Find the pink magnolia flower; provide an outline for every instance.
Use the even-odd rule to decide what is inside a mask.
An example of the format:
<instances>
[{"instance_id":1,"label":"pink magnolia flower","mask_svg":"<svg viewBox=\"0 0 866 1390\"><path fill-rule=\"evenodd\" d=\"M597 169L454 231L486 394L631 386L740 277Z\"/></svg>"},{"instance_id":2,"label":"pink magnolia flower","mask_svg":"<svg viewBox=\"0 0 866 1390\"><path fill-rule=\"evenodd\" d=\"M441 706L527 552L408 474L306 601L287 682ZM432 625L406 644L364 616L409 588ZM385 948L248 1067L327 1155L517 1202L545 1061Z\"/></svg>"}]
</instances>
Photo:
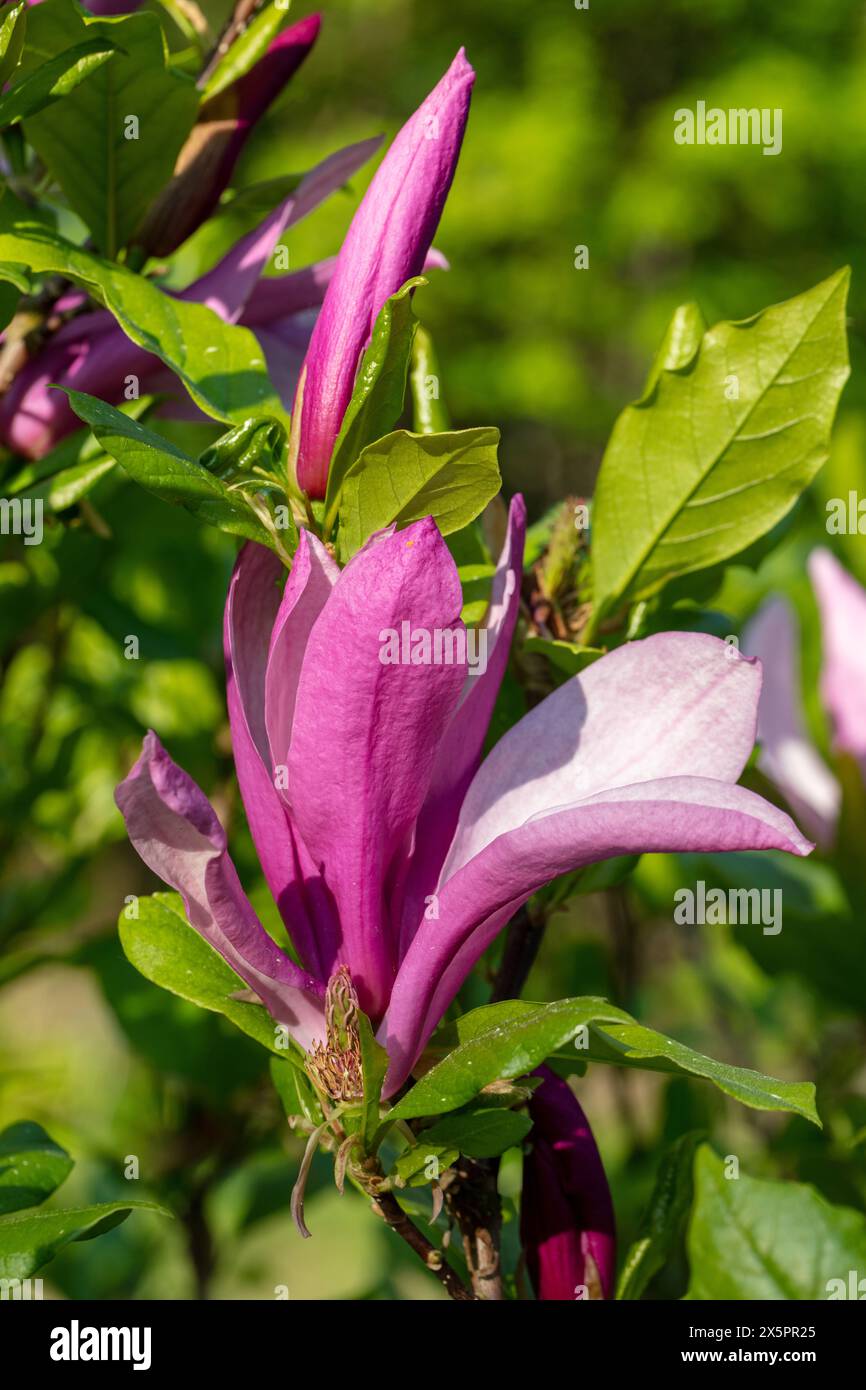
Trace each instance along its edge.
<instances>
[{"instance_id":1,"label":"pink magnolia flower","mask_svg":"<svg viewBox=\"0 0 866 1390\"><path fill-rule=\"evenodd\" d=\"M752 749L761 676L758 662L728 659L726 645L706 635L667 633L622 646L552 693L504 736L482 762L482 746L505 665L517 612L525 514L520 498L514 500L484 632L486 662L469 663L457 567L431 518L374 536L341 572L319 540L304 531L283 594L279 560L253 543L243 547L231 582L225 620L229 712L240 791L264 873L303 966L298 968L263 931L240 887L218 819L202 793L149 733L142 755L116 795L132 842L145 862L184 897L190 920L304 1046L324 1040L322 1000L327 982L344 966L391 1059L385 1094L399 1089L473 965L522 903L556 875L614 856L643 851L781 849L804 855L811 847L786 814L735 783ZM394 661L392 638L409 628L409 658Z\"/></svg>"},{"instance_id":2,"label":"pink magnolia flower","mask_svg":"<svg viewBox=\"0 0 866 1390\"><path fill-rule=\"evenodd\" d=\"M777 597L764 604L743 633L743 651L762 659L766 675L759 711L758 736L762 746L758 766L782 793L812 835L823 845L832 844L841 801L840 785L809 737L798 691L800 684L797 623L787 600ZM822 702L832 724L835 749L853 755L866 777L866 592L826 548L818 548L809 556L808 567L821 618L823 658L820 688Z\"/></svg>"},{"instance_id":3,"label":"pink magnolia flower","mask_svg":"<svg viewBox=\"0 0 866 1390\"><path fill-rule=\"evenodd\" d=\"M521 1238L530 1278L537 1298L544 1301L572 1301L579 1298L610 1299L614 1293L615 1263L615 1222L613 1205L602 1162L588 1120L568 1084L545 1066L535 1072L544 1079L533 1095L529 1107L533 1125L530 1137L531 1146L524 1159L521 1205Z\"/></svg>"},{"instance_id":4,"label":"pink magnolia flower","mask_svg":"<svg viewBox=\"0 0 866 1390\"><path fill-rule=\"evenodd\" d=\"M324 498L332 451L352 394L360 359L383 303L424 266L455 171L468 114L474 73L461 48L443 78L397 135L356 212L337 259L335 271L309 344L295 397L292 444L297 482L313 498Z\"/></svg>"}]
</instances>

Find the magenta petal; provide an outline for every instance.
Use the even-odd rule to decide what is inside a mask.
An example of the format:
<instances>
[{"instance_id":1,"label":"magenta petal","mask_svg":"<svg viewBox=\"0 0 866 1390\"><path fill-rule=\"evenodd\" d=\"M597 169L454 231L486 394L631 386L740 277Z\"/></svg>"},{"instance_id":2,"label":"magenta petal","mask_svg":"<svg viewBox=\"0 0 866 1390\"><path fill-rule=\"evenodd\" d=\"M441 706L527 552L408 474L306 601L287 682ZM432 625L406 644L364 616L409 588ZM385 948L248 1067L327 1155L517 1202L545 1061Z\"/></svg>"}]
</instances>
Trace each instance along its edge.
<instances>
[{"instance_id":1,"label":"magenta petal","mask_svg":"<svg viewBox=\"0 0 866 1390\"><path fill-rule=\"evenodd\" d=\"M278 558L266 548L249 542L240 552L230 584L225 613L224 638L227 679L227 697L235 765L247 819L264 875L294 944L304 963L326 982L334 943L328 936L328 922L316 923L306 895L304 879L309 866L288 812L275 786L265 723L265 682L271 634L281 600L279 584L285 571Z\"/></svg>"},{"instance_id":2,"label":"magenta petal","mask_svg":"<svg viewBox=\"0 0 866 1390\"><path fill-rule=\"evenodd\" d=\"M386 1093L391 1095L407 1076L427 1040L473 965L515 911L532 893L561 874L609 858L643 852L711 852L775 848L805 856L812 847L785 813L743 787L702 777L682 776L601 791L582 801L531 816L522 826L497 836L438 889L438 920L424 920L400 968L380 1035L392 1060Z\"/></svg>"},{"instance_id":3,"label":"magenta petal","mask_svg":"<svg viewBox=\"0 0 866 1390\"><path fill-rule=\"evenodd\" d=\"M530 1138L531 1148L524 1160L521 1206L521 1236L528 1269L537 1299L544 1301L573 1301L577 1298L613 1298L615 1275L615 1221L613 1205L601 1158L589 1123L570 1087L547 1067L539 1067L535 1074L544 1078L528 1105L533 1127Z\"/></svg>"},{"instance_id":4,"label":"magenta petal","mask_svg":"<svg viewBox=\"0 0 866 1390\"><path fill-rule=\"evenodd\" d=\"M460 586L455 565L433 521L426 518L403 531L373 538L344 569L308 639L296 697L289 755L289 784L293 818L315 862L320 865L340 911L343 933L341 961L349 967L364 1009L378 1018L387 1004L398 946L389 921L389 886L408 852L414 823L428 787L437 745L462 688L466 661L449 664L392 664L386 660L389 633L401 634L405 621L413 634L462 633Z\"/></svg>"},{"instance_id":5,"label":"magenta petal","mask_svg":"<svg viewBox=\"0 0 866 1390\"><path fill-rule=\"evenodd\" d=\"M857 757L866 772L866 591L839 563L830 551L822 548L813 552L809 560L809 571L818 603L821 619L823 659L821 678L821 695L834 724L836 747Z\"/></svg>"},{"instance_id":6,"label":"magenta petal","mask_svg":"<svg viewBox=\"0 0 866 1390\"><path fill-rule=\"evenodd\" d=\"M423 267L452 181L467 119L474 74L461 49L441 81L397 135L355 214L339 254L336 269L313 334L295 404L294 438L298 484L312 497L324 497L331 453L353 388L360 355L370 337L377 314L386 300Z\"/></svg>"},{"instance_id":7,"label":"magenta petal","mask_svg":"<svg viewBox=\"0 0 866 1390\"><path fill-rule=\"evenodd\" d=\"M347 181L375 151L381 141L376 137L346 147L330 155L306 175L296 189L251 232L234 246L213 269L183 292L181 298L204 303L228 322L236 322L242 315L247 302L280 238L287 229L300 221Z\"/></svg>"},{"instance_id":8,"label":"magenta petal","mask_svg":"<svg viewBox=\"0 0 866 1390\"><path fill-rule=\"evenodd\" d=\"M483 628L486 639L486 669L478 675L467 675L459 704L440 744L427 797L418 820L415 851L409 873L401 930L401 954L405 953L420 921L425 898L433 892L456 827L463 799L480 763L483 745L508 658L519 606L527 510L521 496L515 496L510 504L507 533L494 577L490 604Z\"/></svg>"},{"instance_id":9,"label":"magenta petal","mask_svg":"<svg viewBox=\"0 0 866 1390\"><path fill-rule=\"evenodd\" d=\"M271 634L265 683L265 722L272 766L287 765L298 685L310 633L340 575L339 567L319 540L305 529L301 529L298 547ZM286 787L284 797L288 805L291 800L291 789Z\"/></svg>"},{"instance_id":10,"label":"magenta petal","mask_svg":"<svg viewBox=\"0 0 866 1390\"><path fill-rule=\"evenodd\" d=\"M757 733L761 748L758 767L779 789L808 831L821 843L827 844L832 838L839 807L840 788L808 736L799 694L800 678L797 632L793 613L787 601L778 598L768 601L751 620L743 633L742 646L744 654L760 658L764 677L760 700Z\"/></svg>"},{"instance_id":11,"label":"magenta petal","mask_svg":"<svg viewBox=\"0 0 866 1390\"><path fill-rule=\"evenodd\" d=\"M283 1024L305 1049L324 1035L323 987L288 958L262 928L241 886L227 849L225 834L208 800L190 777L173 763L152 731L145 738L142 755L116 793L116 801L124 817L131 842L149 868L182 895L190 923L258 995L276 1021Z\"/></svg>"}]
</instances>

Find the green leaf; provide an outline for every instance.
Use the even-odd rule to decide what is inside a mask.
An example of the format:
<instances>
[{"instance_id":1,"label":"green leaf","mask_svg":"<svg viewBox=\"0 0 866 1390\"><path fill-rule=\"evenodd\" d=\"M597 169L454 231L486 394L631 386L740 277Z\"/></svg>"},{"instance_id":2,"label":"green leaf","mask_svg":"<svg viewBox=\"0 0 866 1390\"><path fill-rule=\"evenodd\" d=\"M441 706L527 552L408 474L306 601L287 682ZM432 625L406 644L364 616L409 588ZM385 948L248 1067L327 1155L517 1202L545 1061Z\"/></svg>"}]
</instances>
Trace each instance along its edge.
<instances>
[{"instance_id":1,"label":"green leaf","mask_svg":"<svg viewBox=\"0 0 866 1390\"><path fill-rule=\"evenodd\" d=\"M431 514L443 535L456 531L475 518L499 490L500 480L497 458L499 431L491 426L435 435L417 435L400 429L366 447L346 474L340 498L339 546L343 560L350 558L371 534L395 522L400 527Z\"/></svg>"},{"instance_id":2,"label":"green leaf","mask_svg":"<svg viewBox=\"0 0 866 1390\"><path fill-rule=\"evenodd\" d=\"M91 1239L106 1232L124 1221L133 1210L151 1211L168 1216L173 1215L168 1209L152 1201L128 1199L76 1209L20 1212L12 1215L0 1216L0 1278L28 1278L56 1255L61 1248L74 1241Z\"/></svg>"},{"instance_id":3,"label":"green leaf","mask_svg":"<svg viewBox=\"0 0 866 1390\"><path fill-rule=\"evenodd\" d=\"M370 1021L364 1013L358 1010L358 1023L363 1082L363 1098L361 1131L365 1150L370 1151L373 1147L379 1124L379 1105L382 1087L388 1067L388 1055L385 1049L376 1041Z\"/></svg>"},{"instance_id":4,"label":"green leaf","mask_svg":"<svg viewBox=\"0 0 866 1390\"><path fill-rule=\"evenodd\" d=\"M33 1122L25 1121L10 1126L0 1134L0 1215L38 1205L54 1192L71 1172L74 1162L67 1152L54 1142L41 1126Z\"/></svg>"},{"instance_id":5,"label":"green leaf","mask_svg":"<svg viewBox=\"0 0 866 1390\"><path fill-rule=\"evenodd\" d=\"M275 548L272 536L238 492L233 492L226 483L184 453L176 446L108 404L84 393L68 390L67 394L74 411L89 426L111 459L120 464L132 479L162 499L182 506L204 522L224 531Z\"/></svg>"},{"instance_id":6,"label":"green leaf","mask_svg":"<svg viewBox=\"0 0 866 1390\"><path fill-rule=\"evenodd\" d=\"M449 1115L424 1132L419 1141L422 1147L426 1141L440 1148L454 1147L462 1154L477 1158L493 1158L522 1143L532 1127L532 1122L528 1115L509 1109L481 1108L459 1114Z\"/></svg>"},{"instance_id":7,"label":"green leaf","mask_svg":"<svg viewBox=\"0 0 866 1390\"><path fill-rule=\"evenodd\" d=\"M549 639L537 636L529 636L524 643L524 650L544 656L555 668L566 676L571 677L587 667L604 654L604 649L591 647L560 639Z\"/></svg>"},{"instance_id":8,"label":"green leaf","mask_svg":"<svg viewBox=\"0 0 866 1390\"><path fill-rule=\"evenodd\" d=\"M806 293L739 323L721 323L706 333L693 353L697 325L692 317L662 348L663 361L650 372L650 390L618 418L601 465L593 509L594 623L622 599L642 599L656 592L671 578L728 560L770 530L790 509L828 456L830 431L839 396L848 375L845 311L849 272L844 269Z\"/></svg>"},{"instance_id":9,"label":"green leaf","mask_svg":"<svg viewBox=\"0 0 866 1390\"><path fill-rule=\"evenodd\" d=\"M597 1018L613 1021L629 1017L600 998L562 1000L552 1004L532 1004L525 1001L506 1001L474 1010L440 1031L432 1039L432 1050L448 1049L447 1054L423 1076L389 1113L389 1119L405 1119L443 1113L461 1107L493 1080L520 1077L569 1042L582 1026Z\"/></svg>"},{"instance_id":10,"label":"green leaf","mask_svg":"<svg viewBox=\"0 0 866 1390\"><path fill-rule=\"evenodd\" d=\"M268 378L261 349L251 331L225 323L205 305L180 300L165 294L143 277L82 250L42 224L20 217L14 204L0 190L0 278L9 278L5 266L26 267L36 275L61 275L85 287L92 296L110 310L127 336L147 351L161 358L177 375L197 405L211 417L231 424L262 415L284 420L284 409Z\"/></svg>"},{"instance_id":11,"label":"green leaf","mask_svg":"<svg viewBox=\"0 0 866 1390\"><path fill-rule=\"evenodd\" d=\"M180 896L168 893L157 893L138 900L138 919L128 920L123 911L118 922L121 943L128 960L146 979L201 1007L221 1014L275 1055L289 1061L293 1058L295 1045L281 1046L273 1020L262 1005L231 997L247 990L245 984L187 922Z\"/></svg>"},{"instance_id":12,"label":"green leaf","mask_svg":"<svg viewBox=\"0 0 866 1390\"><path fill-rule=\"evenodd\" d=\"M326 499L327 531L333 523L333 516L345 475L367 444L377 440L391 430L403 410L409 359L417 324L412 305L412 290L427 283L422 277L415 277L404 284L399 291L387 300L378 314L370 343L363 357L351 399L344 416L340 433L335 444L329 469Z\"/></svg>"},{"instance_id":13,"label":"green leaf","mask_svg":"<svg viewBox=\"0 0 866 1390\"><path fill-rule=\"evenodd\" d=\"M858 1271L855 1281L866 1271L866 1219L859 1211L831 1205L811 1187L804 1184L725 1176L726 1165L706 1144L698 1150L695 1163L695 1203L687 1242L692 1277L687 1297L692 1300L780 1300L803 1301L861 1296L849 1290L849 1271Z\"/></svg>"},{"instance_id":14,"label":"green leaf","mask_svg":"<svg viewBox=\"0 0 866 1390\"><path fill-rule=\"evenodd\" d=\"M0 332L5 331L16 312L21 295L30 292L30 282L25 267L8 263L0 267Z\"/></svg>"},{"instance_id":15,"label":"green leaf","mask_svg":"<svg viewBox=\"0 0 866 1390\"><path fill-rule=\"evenodd\" d=\"M27 15L28 5L23 1L3 12L3 17L0 23L0 89L9 81L20 60L26 33Z\"/></svg>"},{"instance_id":16,"label":"green leaf","mask_svg":"<svg viewBox=\"0 0 866 1390\"><path fill-rule=\"evenodd\" d=\"M695 1151L702 1136L698 1130L681 1136L663 1154L653 1192L641 1222L637 1238L628 1252L619 1277L616 1296L620 1300L635 1300L639 1298L652 1278L668 1261L675 1251L691 1208L694 1188L693 1177Z\"/></svg>"},{"instance_id":17,"label":"green leaf","mask_svg":"<svg viewBox=\"0 0 866 1390\"><path fill-rule=\"evenodd\" d=\"M441 374L432 337L424 327L419 325L413 341L410 377L410 385L414 416L413 425L416 432L423 434L445 432L450 428L450 419L441 395Z\"/></svg>"},{"instance_id":18,"label":"green leaf","mask_svg":"<svg viewBox=\"0 0 866 1390\"><path fill-rule=\"evenodd\" d=\"M405 1186L418 1187L438 1180L446 1170L452 1166L459 1156L459 1150L453 1147L439 1146L424 1142L423 1138L419 1143L403 1152L396 1160L393 1166L393 1171L398 1181L396 1186ZM428 1175L427 1169L431 1164L433 1160L433 1171Z\"/></svg>"},{"instance_id":19,"label":"green leaf","mask_svg":"<svg viewBox=\"0 0 866 1390\"><path fill-rule=\"evenodd\" d=\"M216 67L204 89L204 99L208 100L224 90L252 69L265 52L288 18L288 5L284 2L278 5L277 0L271 0L270 4L263 7L231 45Z\"/></svg>"},{"instance_id":20,"label":"green leaf","mask_svg":"<svg viewBox=\"0 0 866 1390\"><path fill-rule=\"evenodd\" d=\"M815 1088L812 1083L782 1081L753 1070L715 1061L667 1037L632 1020L625 1023L594 1023L590 1029L588 1047L582 1054L587 1060L640 1068L645 1070L692 1075L712 1081L718 1089L750 1108L785 1111L800 1115L820 1128L821 1124L815 1105Z\"/></svg>"},{"instance_id":21,"label":"green leaf","mask_svg":"<svg viewBox=\"0 0 866 1390\"><path fill-rule=\"evenodd\" d=\"M784 1082L752 1070L717 1062L634 1021L629 1015L600 998L586 997L540 1005L518 999L476 1009L436 1032L425 1056L446 1053L389 1112L389 1118L406 1119L460 1108L495 1078L511 1079L530 1071L546 1058L562 1072L579 1070L586 1061L636 1067L646 1070L695 1076L711 1080L720 1090L752 1108L797 1113L820 1127L815 1105L815 1087L810 1083Z\"/></svg>"},{"instance_id":22,"label":"green leaf","mask_svg":"<svg viewBox=\"0 0 866 1390\"><path fill-rule=\"evenodd\" d=\"M47 62L34 72L15 83L0 99L0 129L6 128L43 110L75 89L80 83L114 57L118 50L106 39L95 38L76 45Z\"/></svg>"},{"instance_id":23,"label":"green leaf","mask_svg":"<svg viewBox=\"0 0 866 1390\"><path fill-rule=\"evenodd\" d=\"M286 1114L288 1118L301 1117L315 1127L322 1123L323 1115L315 1090L305 1073L297 1066L280 1057L270 1057L270 1074Z\"/></svg>"},{"instance_id":24,"label":"green leaf","mask_svg":"<svg viewBox=\"0 0 866 1390\"><path fill-rule=\"evenodd\" d=\"M58 54L89 39L110 40L121 52L57 105L27 120L25 135L59 183L71 205L88 226L99 249L111 259L126 244L154 196L172 176L177 156L193 125L199 105L199 94L191 78L168 67L165 39L157 16L143 13L102 20L87 18L71 0L47 0L30 12L22 71L35 72L49 64Z\"/></svg>"}]
</instances>

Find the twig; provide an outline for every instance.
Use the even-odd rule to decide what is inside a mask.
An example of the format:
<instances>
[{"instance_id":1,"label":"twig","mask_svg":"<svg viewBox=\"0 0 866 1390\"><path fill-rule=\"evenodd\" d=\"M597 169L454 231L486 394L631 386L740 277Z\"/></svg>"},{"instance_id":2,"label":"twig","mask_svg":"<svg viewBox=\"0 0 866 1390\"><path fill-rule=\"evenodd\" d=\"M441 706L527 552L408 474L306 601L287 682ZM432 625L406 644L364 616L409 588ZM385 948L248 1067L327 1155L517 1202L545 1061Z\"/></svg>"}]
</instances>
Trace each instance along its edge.
<instances>
[{"instance_id":1,"label":"twig","mask_svg":"<svg viewBox=\"0 0 866 1390\"><path fill-rule=\"evenodd\" d=\"M410 1246L445 1288L454 1301L476 1301L476 1296L467 1289L458 1275L450 1266L440 1250L431 1243L402 1209L393 1194L388 1192L379 1192L372 1202L374 1211L383 1218L390 1228Z\"/></svg>"},{"instance_id":2,"label":"twig","mask_svg":"<svg viewBox=\"0 0 866 1390\"><path fill-rule=\"evenodd\" d=\"M256 11L261 7L263 0L237 0L231 16L222 32L216 45L197 80L197 85L200 89L204 88L219 64L234 42L245 29Z\"/></svg>"},{"instance_id":3,"label":"twig","mask_svg":"<svg viewBox=\"0 0 866 1390\"><path fill-rule=\"evenodd\" d=\"M490 1002L494 1003L513 998L518 998L525 984L538 952L546 926L546 918L534 921L527 904L518 910L509 925L502 960L494 980Z\"/></svg>"}]
</instances>

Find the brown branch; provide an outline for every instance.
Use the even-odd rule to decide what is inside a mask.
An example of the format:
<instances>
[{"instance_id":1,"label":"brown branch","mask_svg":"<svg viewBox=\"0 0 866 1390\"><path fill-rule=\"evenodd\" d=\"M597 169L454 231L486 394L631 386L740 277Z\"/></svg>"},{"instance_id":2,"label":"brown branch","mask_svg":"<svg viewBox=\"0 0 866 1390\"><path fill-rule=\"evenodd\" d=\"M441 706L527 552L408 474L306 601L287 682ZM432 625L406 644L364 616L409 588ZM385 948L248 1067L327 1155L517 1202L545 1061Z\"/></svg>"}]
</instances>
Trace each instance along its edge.
<instances>
[{"instance_id":1,"label":"brown branch","mask_svg":"<svg viewBox=\"0 0 866 1390\"><path fill-rule=\"evenodd\" d=\"M456 1301L476 1301L475 1296L467 1289L458 1275L450 1266L440 1250L434 1246L403 1210L391 1192L379 1192L372 1202L374 1211L385 1220L388 1226L412 1248L426 1266L446 1289L452 1299Z\"/></svg>"},{"instance_id":2,"label":"brown branch","mask_svg":"<svg viewBox=\"0 0 866 1390\"><path fill-rule=\"evenodd\" d=\"M490 1001L492 1003L519 997L537 955L546 925L546 919L534 920L528 906L523 905L509 923L502 960L494 980Z\"/></svg>"},{"instance_id":3,"label":"brown branch","mask_svg":"<svg viewBox=\"0 0 866 1390\"><path fill-rule=\"evenodd\" d=\"M500 1251L501 1225L501 1211L497 1183L499 1160L476 1160L461 1158L455 1166L452 1179L445 1187L445 1205L460 1230L465 1257L476 1299L483 1301L501 1301L503 1297Z\"/></svg>"}]
</instances>

